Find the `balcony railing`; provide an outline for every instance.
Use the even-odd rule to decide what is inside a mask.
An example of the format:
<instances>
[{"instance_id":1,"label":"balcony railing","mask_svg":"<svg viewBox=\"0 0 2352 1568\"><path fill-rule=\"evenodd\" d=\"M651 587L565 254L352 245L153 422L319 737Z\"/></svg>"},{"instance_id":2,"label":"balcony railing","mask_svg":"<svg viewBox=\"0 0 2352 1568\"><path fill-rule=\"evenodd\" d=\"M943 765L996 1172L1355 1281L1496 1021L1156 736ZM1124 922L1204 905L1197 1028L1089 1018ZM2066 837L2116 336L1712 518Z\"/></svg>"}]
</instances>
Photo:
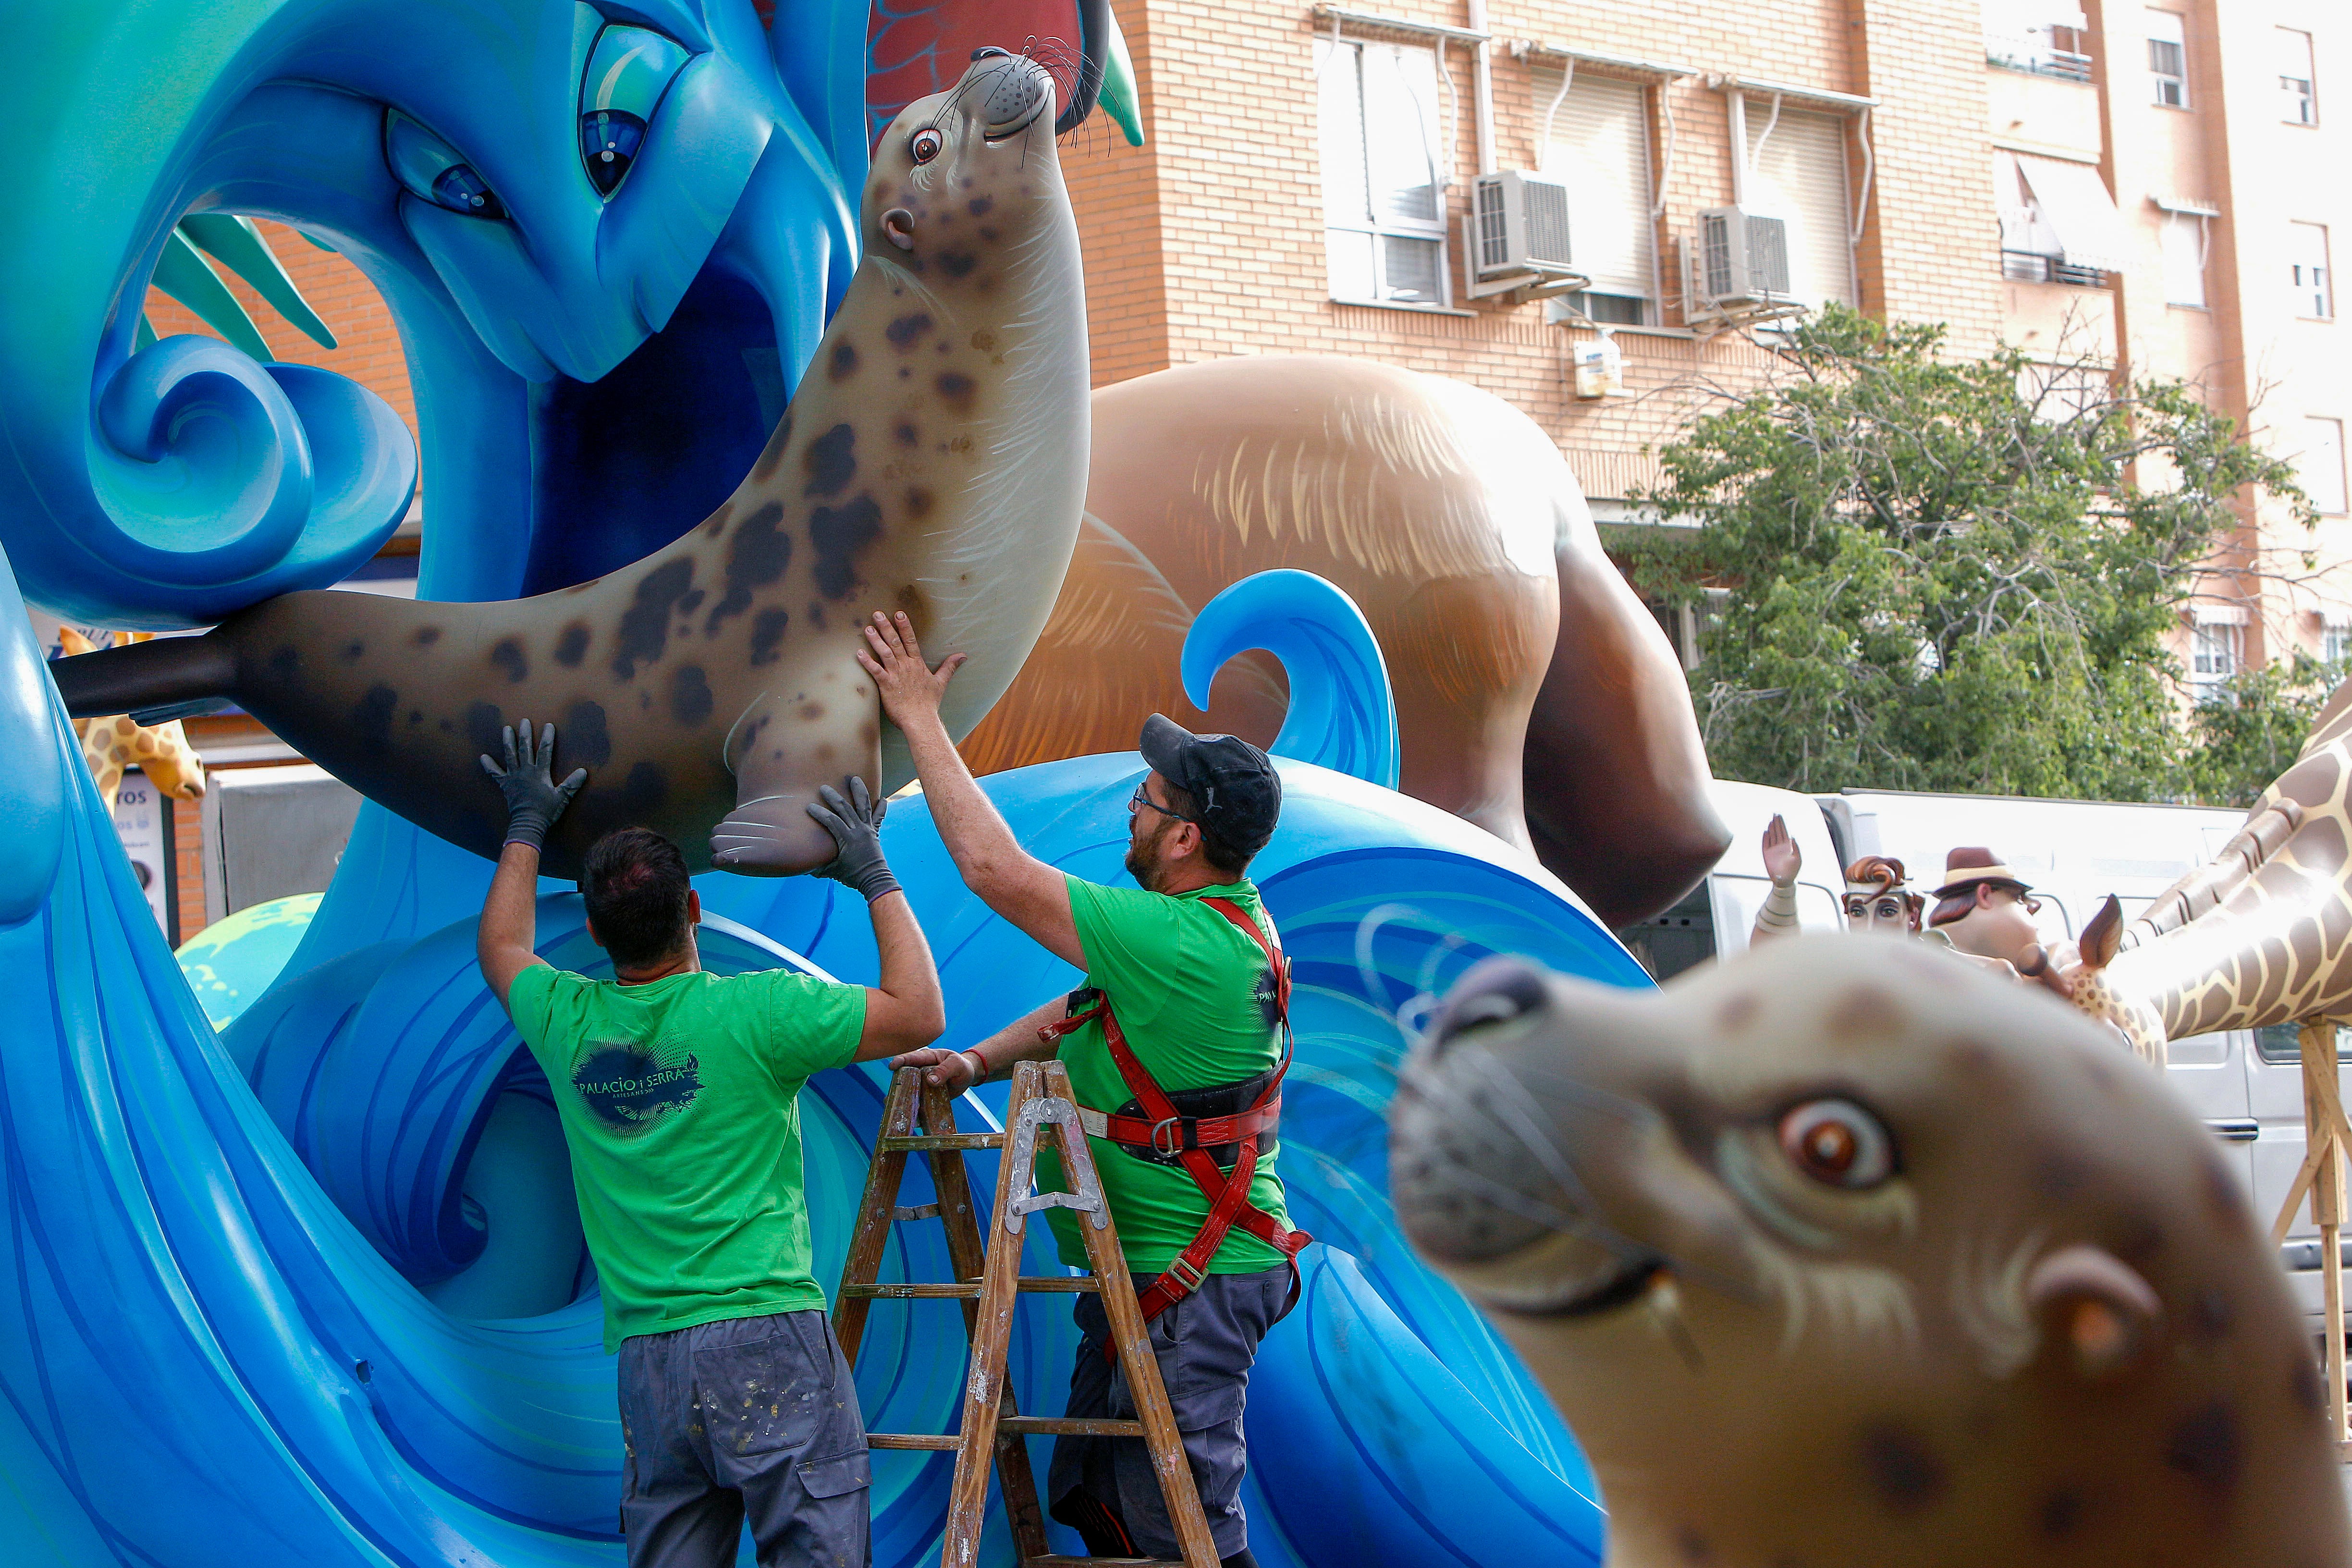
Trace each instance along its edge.
<instances>
[{"instance_id":1,"label":"balcony railing","mask_svg":"<svg viewBox=\"0 0 2352 1568\"><path fill-rule=\"evenodd\" d=\"M2000 68L2079 82L2089 82L2092 79L2092 58L2087 54L2056 47L2048 29L2018 33L1987 33L1986 39L1987 62Z\"/></svg>"},{"instance_id":2,"label":"balcony railing","mask_svg":"<svg viewBox=\"0 0 2352 1568\"><path fill-rule=\"evenodd\" d=\"M2107 285L2107 275L2099 268L2068 264L2059 258L2032 253L2003 249L2001 253L2002 278L2011 280L2055 283L2084 288L2102 288Z\"/></svg>"}]
</instances>

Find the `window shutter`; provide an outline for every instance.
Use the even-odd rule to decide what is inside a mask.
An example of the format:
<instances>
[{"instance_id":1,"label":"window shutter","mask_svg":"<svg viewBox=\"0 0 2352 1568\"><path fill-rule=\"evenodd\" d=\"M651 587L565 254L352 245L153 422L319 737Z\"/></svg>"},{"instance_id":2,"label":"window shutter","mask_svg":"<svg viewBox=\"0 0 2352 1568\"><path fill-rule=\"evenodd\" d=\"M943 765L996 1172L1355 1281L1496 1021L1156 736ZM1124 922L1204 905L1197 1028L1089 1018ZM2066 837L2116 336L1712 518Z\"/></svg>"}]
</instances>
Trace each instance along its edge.
<instances>
[{"instance_id":1,"label":"window shutter","mask_svg":"<svg viewBox=\"0 0 2352 1568\"><path fill-rule=\"evenodd\" d=\"M1650 216L1652 204L1645 89L1641 84L1580 72L1553 116L1549 143L1538 150L1539 172L1563 179L1569 187L1572 247L1578 265L1591 278L1595 291L1648 299L1653 293L1654 227ZM1562 72L1538 68L1532 77L1539 135L1542 114L1560 89Z\"/></svg>"},{"instance_id":2,"label":"window shutter","mask_svg":"<svg viewBox=\"0 0 2352 1568\"><path fill-rule=\"evenodd\" d=\"M1360 46L1349 41L1335 45L1319 36L1315 42L1318 86L1318 143L1327 223L1366 224L1370 216L1360 77Z\"/></svg>"},{"instance_id":3,"label":"window shutter","mask_svg":"<svg viewBox=\"0 0 2352 1568\"><path fill-rule=\"evenodd\" d=\"M1791 292L1803 303L1815 306L1832 300L1851 304L1854 300L1846 158L1846 121L1841 117L1798 110L1784 104L1774 125L1771 100L1750 94L1745 107L1748 163L1745 205L1757 213L1782 217L1788 222Z\"/></svg>"},{"instance_id":4,"label":"window shutter","mask_svg":"<svg viewBox=\"0 0 2352 1568\"><path fill-rule=\"evenodd\" d=\"M2201 308L2206 306L2205 282L2206 244L2205 221L2202 217L2174 212L2166 213L2160 241L2168 304Z\"/></svg>"}]
</instances>

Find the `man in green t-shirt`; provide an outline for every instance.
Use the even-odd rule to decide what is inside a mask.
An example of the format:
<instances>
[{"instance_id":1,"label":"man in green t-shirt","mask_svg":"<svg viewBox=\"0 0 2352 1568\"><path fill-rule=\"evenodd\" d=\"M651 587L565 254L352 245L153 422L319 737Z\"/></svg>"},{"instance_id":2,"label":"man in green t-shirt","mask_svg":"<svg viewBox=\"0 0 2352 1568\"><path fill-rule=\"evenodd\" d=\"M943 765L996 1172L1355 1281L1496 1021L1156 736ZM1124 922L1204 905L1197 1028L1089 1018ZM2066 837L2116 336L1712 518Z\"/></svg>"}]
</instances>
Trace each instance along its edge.
<instances>
[{"instance_id":1,"label":"man in green t-shirt","mask_svg":"<svg viewBox=\"0 0 2352 1568\"><path fill-rule=\"evenodd\" d=\"M1139 887L1110 888L1068 876L1025 854L971 778L941 725L938 703L961 657L929 670L908 617L876 615L860 657L908 742L934 821L967 886L997 913L1086 973L1087 989L1049 1003L967 1051L914 1050L892 1065L925 1067L930 1081L957 1091L1019 1060L1059 1058L1066 1065L1205 1512L1224 1568L1255 1568L1238 1491L1246 1467L1242 1419L1246 1384L1261 1338L1295 1299L1293 1255L1307 1237L1290 1229L1274 1155L1287 985L1275 931L1245 868L1276 829L1281 784L1265 752L1233 736L1194 736L1157 713L1143 727L1141 749L1149 768L1130 802L1127 868ZM1140 1438L1059 1437L1046 1489L1054 1517L1077 1529L1094 1554L1172 1558L1181 1554ZM1066 1415L1131 1419L1135 1414L1097 1298L1079 1295L1074 1316L1086 1336L1077 1352ZM1074 1214L1047 1210L1065 1263L1085 1266ZM1211 1195L1236 1184L1247 1194L1230 1230L1213 1225ZM1058 1181L1058 1162L1040 1153L1040 1186Z\"/></svg>"},{"instance_id":2,"label":"man in green t-shirt","mask_svg":"<svg viewBox=\"0 0 2352 1568\"><path fill-rule=\"evenodd\" d=\"M820 871L866 896L880 956L879 984L866 989L781 970L722 978L701 969L694 931L701 909L677 846L643 827L614 830L589 848L580 882L591 937L611 956L615 978L604 983L550 967L533 952L540 844L587 774L552 783L553 725L534 744L529 721L505 731L505 767L482 758L507 800L510 823L478 931L478 965L549 1080L569 1146L584 1235L601 1282L606 1352L616 1352L625 1463L621 1513L630 1568L731 1568L748 1521L762 1568L805 1563L865 1568L870 1537L868 1451L855 1388L813 1275L796 1097L811 1073L913 1049L938 1037L944 1019L939 981L927 943L878 845L882 807L854 777L808 810L833 836L841 853Z\"/></svg>"}]
</instances>

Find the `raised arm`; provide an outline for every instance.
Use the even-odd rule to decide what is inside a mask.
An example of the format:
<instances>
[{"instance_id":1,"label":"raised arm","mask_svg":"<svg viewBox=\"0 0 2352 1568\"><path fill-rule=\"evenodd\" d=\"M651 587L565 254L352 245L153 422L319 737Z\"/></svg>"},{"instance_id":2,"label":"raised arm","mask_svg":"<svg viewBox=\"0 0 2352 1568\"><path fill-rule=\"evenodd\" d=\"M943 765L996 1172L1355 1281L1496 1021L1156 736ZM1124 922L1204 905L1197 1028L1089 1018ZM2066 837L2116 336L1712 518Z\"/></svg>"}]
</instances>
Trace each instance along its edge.
<instances>
[{"instance_id":1,"label":"raised arm","mask_svg":"<svg viewBox=\"0 0 2352 1568\"><path fill-rule=\"evenodd\" d=\"M1761 844L1761 857L1771 885L1756 916L1749 937L1751 946L1783 935L1797 934L1801 927L1795 894L1796 881L1801 868L1801 850L1781 816L1776 813L1768 824Z\"/></svg>"},{"instance_id":2,"label":"raised arm","mask_svg":"<svg viewBox=\"0 0 2352 1568\"><path fill-rule=\"evenodd\" d=\"M891 1068L923 1068L927 1082L959 1093L1023 1060L1050 1060L1058 1054L1059 1040L1042 1037L1041 1031L1067 1017L1067 996L1059 996L971 1047L955 1052L934 1047L916 1050L891 1058Z\"/></svg>"},{"instance_id":3,"label":"raised arm","mask_svg":"<svg viewBox=\"0 0 2352 1568\"><path fill-rule=\"evenodd\" d=\"M551 778L556 727L548 723L535 746L529 720L515 725L503 730L504 767L485 755L479 760L506 799L509 816L507 835L478 929L477 961L492 993L503 1008L513 980L523 969L543 962L534 953L536 884L544 836L588 777L585 769L576 769L560 785Z\"/></svg>"},{"instance_id":4,"label":"raised arm","mask_svg":"<svg viewBox=\"0 0 2352 1568\"><path fill-rule=\"evenodd\" d=\"M928 1045L944 1027L943 996L934 961L908 900L884 858L877 832L887 803L872 798L863 780L852 776L848 797L828 785L820 787L821 803L809 805L808 812L835 839L839 854L814 873L840 882L866 897L879 953L878 984L867 990L864 1029L854 1059L862 1061L904 1053Z\"/></svg>"},{"instance_id":5,"label":"raised arm","mask_svg":"<svg viewBox=\"0 0 2352 1568\"><path fill-rule=\"evenodd\" d=\"M1055 953L1083 970L1087 961L1076 930L1064 874L1026 853L977 784L949 737L940 716L940 699L964 657L952 654L934 673L924 661L910 620L903 612L893 617L877 612L865 629L867 647L859 651L860 661L877 684L885 711L905 735L938 830L968 888L991 909Z\"/></svg>"}]
</instances>

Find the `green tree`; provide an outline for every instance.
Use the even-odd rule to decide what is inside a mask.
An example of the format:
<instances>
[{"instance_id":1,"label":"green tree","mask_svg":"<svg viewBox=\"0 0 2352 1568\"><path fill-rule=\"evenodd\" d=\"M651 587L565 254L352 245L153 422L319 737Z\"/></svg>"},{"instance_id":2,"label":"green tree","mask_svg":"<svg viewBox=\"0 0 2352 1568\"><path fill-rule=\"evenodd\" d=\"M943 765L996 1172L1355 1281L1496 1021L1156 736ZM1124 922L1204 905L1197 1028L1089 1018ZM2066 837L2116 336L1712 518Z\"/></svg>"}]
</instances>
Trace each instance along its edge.
<instances>
[{"instance_id":1,"label":"green tree","mask_svg":"<svg viewBox=\"0 0 2352 1568\"><path fill-rule=\"evenodd\" d=\"M2260 452L2179 382L2112 388L2096 377L2055 375L2011 349L1972 362L1939 357L1940 325L1885 325L1833 304L1791 333L1777 384L1700 416L1660 452L1664 482L1643 500L1698 527L1652 529L1627 550L1635 584L1651 596L1686 603L1713 584L1727 590L1706 621L1691 687L1708 748L1719 775L1813 791L1852 786L2137 799L2178 797L2187 779L2172 660L2162 645L2217 538L2236 522L2231 498L2249 485L2291 498L2310 517L2288 466Z\"/></svg>"},{"instance_id":2,"label":"green tree","mask_svg":"<svg viewBox=\"0 0 2352 1568\"><path fill-rule=\"evenodd\" d=\"M2294 762L2327 699L2348 674L2342 664L2324 663L2297 649L2291 661L2239 671L2191 712L2194 746L2186 758L2188 790L2194 798L2210 805L2247 806Z\"/></svg>"}]
</instances>

